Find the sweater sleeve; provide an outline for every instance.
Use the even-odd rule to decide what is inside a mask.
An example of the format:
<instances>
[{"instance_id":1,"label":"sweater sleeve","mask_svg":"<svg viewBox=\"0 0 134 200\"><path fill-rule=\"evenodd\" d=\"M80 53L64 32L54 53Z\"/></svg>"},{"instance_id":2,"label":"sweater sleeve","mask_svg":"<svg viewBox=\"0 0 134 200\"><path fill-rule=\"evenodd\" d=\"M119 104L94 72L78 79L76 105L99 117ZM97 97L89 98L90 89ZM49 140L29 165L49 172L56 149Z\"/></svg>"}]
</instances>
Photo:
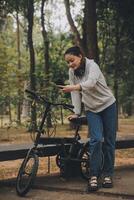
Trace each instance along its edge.
<instances>
[{"instance_id":1,"label":"sweater sleeve","mask_svg":"<svg viewBox=\"0 0 134 200\"><path fill-rule=\"evenodd\" d=\"M88 90L94 87L96 84L99 78L101 72L99 67L93 60L91 64L89 71L90 69L89 73L88 78L87 80L80 83L82 90Z\"/></svg>"},{"instance_id":2,"label":"sweater sleeve","mask_svg":"<svg viewBox=\"0 0 134 200\"><path fill-rule=\"evenodd\" d=\"M72 104L74 107L74 113L80 115L81 113L81 95L79 91L73 91L72 93L71 91L71 96ZM69 72L69 79L70 85L75 85L75 82L73 73L70 69Z\"/></svg>"}]
</instances>

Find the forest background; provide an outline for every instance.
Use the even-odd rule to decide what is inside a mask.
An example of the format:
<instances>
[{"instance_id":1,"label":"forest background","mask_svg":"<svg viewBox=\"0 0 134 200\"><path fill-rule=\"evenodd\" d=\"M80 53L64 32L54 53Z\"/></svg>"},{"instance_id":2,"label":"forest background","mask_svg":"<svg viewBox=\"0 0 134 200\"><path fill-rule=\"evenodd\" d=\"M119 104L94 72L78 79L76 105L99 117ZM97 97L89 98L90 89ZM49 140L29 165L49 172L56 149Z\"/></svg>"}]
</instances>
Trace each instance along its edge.
<instances>
[{"instance_id":1,"label":"forest background","mask_svg":"<svg viewBox=\"0 0 134 200\"><path fill-rule=\"evenodd\" d=\"M14 121L18 124L23 123L23 119L30 115L32 120L36 123L37 115L37 107L29 104L25 97L24 91L27 87L42 94L52 101L57 102L63 102L70 103L70 95L59 93L55 83L66 84L68 79L68 69L64 60L64 53L67 48L73 45L79 45L88 58L92 58L98 63L106 78L108 84L113 91L117 101L119 115L125 117L131 117L134 113L134 37L134 0L128 0L68 0L1 0L0 7L0 107L1 127L4 126L4 116L10 124ZM59 111L62 117L63 112Z\"/></svg>"}]
</instances>

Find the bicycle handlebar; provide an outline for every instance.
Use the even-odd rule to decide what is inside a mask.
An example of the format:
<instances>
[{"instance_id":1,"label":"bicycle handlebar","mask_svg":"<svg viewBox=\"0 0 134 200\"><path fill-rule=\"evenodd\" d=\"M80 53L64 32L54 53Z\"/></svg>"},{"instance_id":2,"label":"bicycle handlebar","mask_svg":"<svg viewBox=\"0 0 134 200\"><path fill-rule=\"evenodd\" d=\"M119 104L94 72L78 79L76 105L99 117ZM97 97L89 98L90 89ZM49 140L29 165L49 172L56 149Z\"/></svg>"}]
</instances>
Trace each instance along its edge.
<instances>
[{"instance_id":1,"label":"bicycle handlebar","mask_svg":"<svg viewBox=\"0 0 134 200\"><path fill-rule=\"evenodd\" d=\"M54 106L63 106L64 109L68 109L72 111L71 109L75 108L74 107L73 105L62 103L53 103L48 101L42 96L37 94L36 92L26 89L25 92L29 93L29 94L33 96L31 97L35 99L35 101L40 101L44 100L42 101L48 104L50 104Z\"/></svg>"},{"instance_id":2,"label":"bicycle handlebar","mask_svg":"<svg viewBox=\"0 0 134 200\"><path fill-rule=\"evenodd\" d=\"M24 91L28 93L31 95L33 95L31 96L35 98L33 99L38 99L39 97L35 92L27 89Z\"/></svg>"}]
</instances>

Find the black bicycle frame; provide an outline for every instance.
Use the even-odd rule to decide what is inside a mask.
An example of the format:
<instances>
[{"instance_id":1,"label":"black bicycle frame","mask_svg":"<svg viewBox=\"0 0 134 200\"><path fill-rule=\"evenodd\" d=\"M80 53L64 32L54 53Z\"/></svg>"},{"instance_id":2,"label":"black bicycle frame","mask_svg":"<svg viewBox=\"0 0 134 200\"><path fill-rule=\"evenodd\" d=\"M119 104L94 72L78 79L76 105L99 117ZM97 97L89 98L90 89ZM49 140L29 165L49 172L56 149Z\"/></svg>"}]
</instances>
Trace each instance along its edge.
<instances>
[{"instance_id":1,"label":"black bicycle frame","mask_svg":"<svg viewBox=\"0 0 134 200\"><path fill-rule=\"evenodd\" d=\"M44 124L47 116L48 111L49 112L51 106L52 105L48 102L46 106L45 112L44 112L42 120L38 130L37 131L38 133L35 140L34 145L36 148L39 142L40 137L42 133L43 127Z\"/></svg>"}]
</instances>

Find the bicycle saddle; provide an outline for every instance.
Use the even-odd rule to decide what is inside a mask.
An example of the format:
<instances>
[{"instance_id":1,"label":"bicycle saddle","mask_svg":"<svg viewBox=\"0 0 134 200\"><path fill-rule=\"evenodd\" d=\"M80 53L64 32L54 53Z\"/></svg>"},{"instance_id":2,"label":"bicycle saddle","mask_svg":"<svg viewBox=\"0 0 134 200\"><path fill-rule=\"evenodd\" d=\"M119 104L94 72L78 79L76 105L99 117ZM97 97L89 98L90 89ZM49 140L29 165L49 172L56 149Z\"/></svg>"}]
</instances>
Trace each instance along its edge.
<instances>
[{"instance_id":1,"label":"bicycle saddle","mask_svg":"<svg viewBox=\"0 0 134 200\"><path fill-rule=\"evenodd\" d=\"M85 116L81 116L81 117L71 119L70 122L74 123L72 124L81 125L87 125L87 118Z\"/></svg>"}]
</instances>

